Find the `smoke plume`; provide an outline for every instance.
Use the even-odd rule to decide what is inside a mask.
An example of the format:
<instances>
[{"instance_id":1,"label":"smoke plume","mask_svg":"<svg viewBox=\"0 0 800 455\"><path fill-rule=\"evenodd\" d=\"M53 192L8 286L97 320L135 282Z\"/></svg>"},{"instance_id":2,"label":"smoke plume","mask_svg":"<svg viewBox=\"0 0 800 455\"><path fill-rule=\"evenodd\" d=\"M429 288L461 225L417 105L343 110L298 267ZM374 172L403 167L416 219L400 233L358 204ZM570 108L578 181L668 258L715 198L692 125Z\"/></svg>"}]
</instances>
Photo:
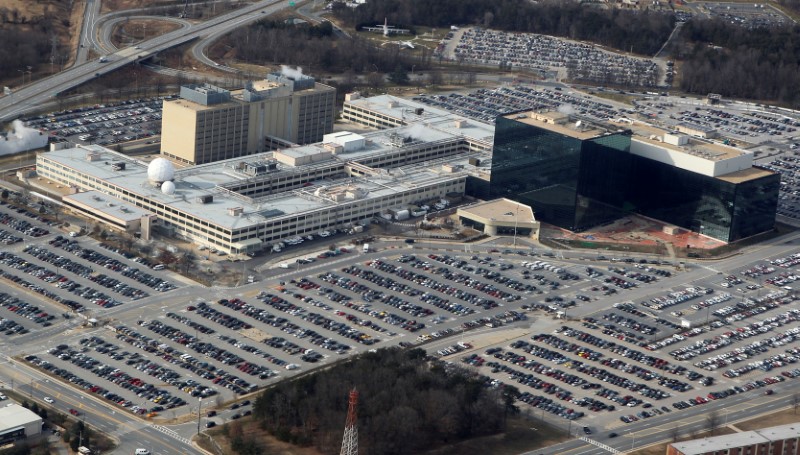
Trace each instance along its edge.
<instances>
[{"instance_id":1,"label":"smoke plume","mask_svg":"<svg viewBox=\"0 0 800 455\"><path fill-rule=\"evenodd\" d=\"M570 115L574 114L576 112L573 106L569 104L562 104L558 106L557 111L563 114Z\"/></svg>"},{"instance_id":2,"label":"smoke plume","mask_svg":"<svg viewBox=\"0 0 800 455\"><path fill-rule=\"evenodd\" d=\"M422 140L427 129L425 126L418 123L416 123L406 130L406 134L410 137L417 140Z\"/></svg>"},{"instance_id":3,"label":"smoke plume","mask_svg":"<svg viewBox=\"0 0 800 455\"><path fill-rule=\"evenodd\" d=\"M6 136L0 136L0 155L6 155L38 148L43 147L47 144L48 136L35 129L27 127L19 120L15 120L12 124L12 129L8 132Z\"/></svg>"},{"instance_id":4,"label":"smoke plume","mask_svg":"<svg viewBox=\"0 0 800 455\"><path fill-rule=\"evenodd\" d=\"M285 77L295 80L301 79L303 75L302 68L298 66L296 69L286 65L281 65L281 74Z\"/></svg>"}]
</instances>

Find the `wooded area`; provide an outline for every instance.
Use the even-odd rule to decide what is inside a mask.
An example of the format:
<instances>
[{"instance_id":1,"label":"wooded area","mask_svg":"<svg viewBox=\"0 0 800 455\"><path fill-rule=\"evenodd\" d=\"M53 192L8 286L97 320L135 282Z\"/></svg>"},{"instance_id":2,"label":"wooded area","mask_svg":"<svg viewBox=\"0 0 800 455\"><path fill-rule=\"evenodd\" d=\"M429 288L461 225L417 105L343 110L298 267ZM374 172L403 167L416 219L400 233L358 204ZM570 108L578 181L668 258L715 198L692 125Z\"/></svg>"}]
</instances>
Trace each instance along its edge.
<instances>
[{"instance_id":1,"label":"wooded area","mask_svg":"<svg viewBox=\"0 0 800 455\"><path fill-rule=\"evenodd\" d=\"M796 107L800 105L800 27L746 29L718 20L694 20L687 23L681 32L682 43L679 48L677 58L683 61L681 67L681 90L697 94L718 93L724 96L760 100Z\"/></svg>"},{"instance_id":2,"label":"wooded area","mask_svg":"<svg viewBox=\"0 0 800 455\"><path fill-rule=\"evenodd\" d=\"M337 453L341 444L348 405L348 393L354 387L359 391L358 420L359 446L362 452L388 455L418 453L441 445L477 436L503 431L508 413L517 411L513 405L517 391L513 388L503 390L489 387L460 367L447 366L443 362L428 359L424 351L419 349L405 351L390 347L374 353L367 353L353 360L296 380L282 382L262 393L254 403L254 416L264 429L281 440L303 445L312 445L325 453Z\"/></svg>"},{"instance_id":3,"label":"wooded area","mask_svg":"<svg viewBox=\"0 0 800 455\"><path fill-rule=\"evenodd\" d=\"M236 51L236 59L244 62L265 65L287 64L301 66L307 73L312 73L316 70L335 73L342 73L349 70L357 73L377 71L386 72L394 70L398 64L410 68L414 65L421 69L428 66L433 53L423 47L421 57L412 61L399 46L387 46L380 48L371 41L357 37L350 39L334 39L332 26L328 21L317 25L302 24L296 25L288 25L281 21L263 20L252 26L236 30L227 37L227 44Z\"/></svg>"},{"instance_id":4,"label":"wooded area","mask_svg":"<svg viewBox=\"0 0 800 455\"><path fill-rule=\"evenodd\" d=\"M51 13L30 19L26 18L15 9L11 10L0 8L0 66L0 80L14 80L18 77L21 84L24 72L37 68L41 64L52 62L56 71L68 60L69 53L60 43L55 31L57 22L62 26L68 25L70 20L66 16L61 18Z\"/></svg>"},{"instance_id":5,"label":"wooded area","mask_svg":"<svg viewBox=\"0 0 800 455\"><path fill-rule=\"evenodd\" d=\"M490 2L483 0L372 0L356 8L349 8L340 3L334 3L334 15L351 27L383 23L385 17L392 24L411 24L419 26L448 28L452 25L475 25L498 30L537 33L593 42L614 48L645 55L654 55L671 33L675 22L674 15L666 13L629 11L614 8L607 10L596 8L577 2L564 2L556 0L547 0L534 3L527 0L497 0Z\"/></svg>"}]
</instances>

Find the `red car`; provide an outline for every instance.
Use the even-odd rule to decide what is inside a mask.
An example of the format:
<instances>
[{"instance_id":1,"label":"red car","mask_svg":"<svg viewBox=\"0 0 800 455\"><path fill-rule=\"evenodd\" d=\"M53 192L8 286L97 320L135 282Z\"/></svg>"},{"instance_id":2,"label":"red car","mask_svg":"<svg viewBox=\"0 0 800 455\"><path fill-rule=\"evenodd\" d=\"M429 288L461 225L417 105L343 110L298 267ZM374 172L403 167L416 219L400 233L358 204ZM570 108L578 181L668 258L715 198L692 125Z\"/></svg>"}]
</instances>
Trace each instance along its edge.
<instances>
[{"instance_id":1,"label":"red car","mask_svg":"<svg viewBox=\"0 0 800 455\"><path fill-rule=\"evenodd\" d=\"M77 416L80 414L79 411L76 410L71 408L69 411L72 415Z\"/></svg>"}]
</instances>

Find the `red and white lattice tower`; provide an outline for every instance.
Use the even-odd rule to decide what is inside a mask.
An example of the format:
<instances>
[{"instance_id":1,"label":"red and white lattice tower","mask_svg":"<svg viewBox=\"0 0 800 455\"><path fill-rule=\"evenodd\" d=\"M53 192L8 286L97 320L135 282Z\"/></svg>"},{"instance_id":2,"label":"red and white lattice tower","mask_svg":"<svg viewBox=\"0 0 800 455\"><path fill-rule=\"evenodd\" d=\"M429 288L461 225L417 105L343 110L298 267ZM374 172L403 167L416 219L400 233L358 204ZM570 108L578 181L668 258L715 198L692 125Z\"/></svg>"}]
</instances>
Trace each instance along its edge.
<instances>
[{"instance_id":1,"label":"red and white lattice tower","mask_svg":"<svg viewBox=\"0 0 800 455\"><path fill-rule=\"evenodd\" d=\"M349 403L343 440L340 455L358 455L358 441L357 418L356 410L358 401L358 393L355 388L349 392Z\"/></svg>"}]
</instances>

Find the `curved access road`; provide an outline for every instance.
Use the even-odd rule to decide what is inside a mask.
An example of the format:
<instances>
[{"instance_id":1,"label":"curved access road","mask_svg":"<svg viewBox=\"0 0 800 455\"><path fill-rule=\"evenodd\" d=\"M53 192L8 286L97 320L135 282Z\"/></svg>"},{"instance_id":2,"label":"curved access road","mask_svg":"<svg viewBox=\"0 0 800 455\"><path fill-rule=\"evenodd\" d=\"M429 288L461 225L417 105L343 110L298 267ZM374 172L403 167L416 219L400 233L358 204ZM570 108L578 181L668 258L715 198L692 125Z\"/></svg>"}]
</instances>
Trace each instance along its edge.
<instances>
[{"instance_id":1,"label":"curved access road","mask_svg":"<svg viewBox=\"0 0 800 455\"><path fill-rule=\"evenodd\" d=\"M146 15L137 15L135 16L116 17L106 18L101 18L102 23L99 23L98 29L99 33L97 39L98 43L97 46L102 53L113 53L120 49L113 44L112 38L113 32L117 24L130 20L155 20L174 23L179 25L179 30L187 30L192 27L192 23L184 19L170 17Z\"/></svg>"},{"instance_id":2,"label":"curved access road","mask_svg":"<svg viewBox=\"0 0 800 455\"><path fill-rule=\"evenodd\" d=\"M288 7L287 3L274 0L263 0L190 27L180 29L140 43L140 49L126 48L105 56L101 59L88 61L19 89L11 94L0 99L0 121L9 121L24 115L33 110L42 103L55 97L60 93L85 83L104 74L114 71L126 65L148 57L158 52L201 38L208 43L220 36L240 26L260 19L263 15ZM205 64L211 61L203 55Z\"/></svg>"}]
</instances>

